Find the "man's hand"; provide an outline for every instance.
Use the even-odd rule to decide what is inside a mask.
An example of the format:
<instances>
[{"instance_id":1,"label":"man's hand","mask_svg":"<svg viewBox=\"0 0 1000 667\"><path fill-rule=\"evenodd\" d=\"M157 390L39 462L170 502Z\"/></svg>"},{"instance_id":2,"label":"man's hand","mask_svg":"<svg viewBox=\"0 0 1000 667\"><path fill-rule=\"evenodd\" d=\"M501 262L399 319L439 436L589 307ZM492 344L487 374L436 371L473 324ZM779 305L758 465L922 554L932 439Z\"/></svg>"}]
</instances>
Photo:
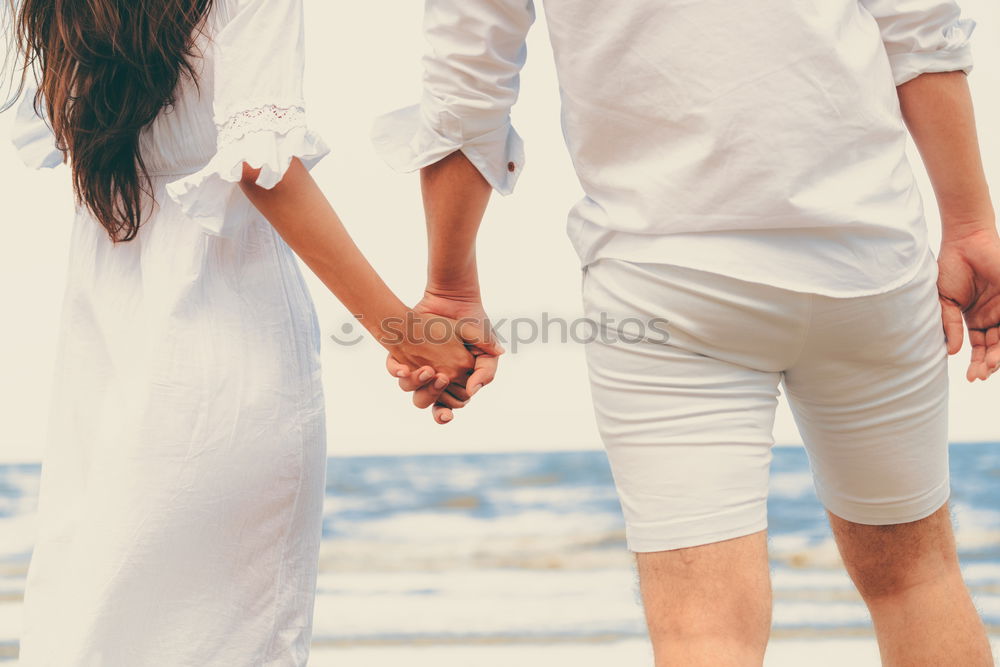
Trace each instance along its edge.
<instances>
[{"instance_id":1,"label":"man's hand","mask_svg":"<svg viewBox=\"0 0 1000 667\"><path fill-rule=\"evenodd\" d=\"M438 384L444 381L444 386L450 383L464 383L475 368L475 357L460 335L462 324L444 316L411 310L402 318L385 322L379 342L388 350L391 357L405 369L432 369ZM420 372L418 376L423 377L426 373ZM397 376L404 377L409 373L401 374Z\"/></svg>"},{"instance_id":2,"label":"man's hand","mask_svg":"<svg viewBox=\"0 0 1000 667\"><path fill-rule=\"evenodd\" d=\"M413 368L390 355L387 360L387 368L390 374L398 378L401 390L414 393L413 399L414 405L421 409L431 406L435 422L445 424L453 420L453 410L463 408L481 388L493 381L498 367L498 358L504 351L495 338L489 325L489 321L478 296L463 296L427 291L420 303L413 308L415 313L429 317L442 317L459 322L458 335L475 358L475 366L467 378L449 384L431 367Z\"/></svg>"},{"instance_id":3,"label":"man's hand","mask_svg":"<svg viewBox=\"0 0 1000 667\"><path fill-rule=\"evenodd\" d=\"M492 381L497 367L497 357L504 352L494 339L481 303L476 257L476 237L493 188L462 151L457 151L437 162L421 169L421 183L428 234L428 261L427 288L423 299L413 310L418 313L443 317L460 322L458 337L475 357L473 370L465 380L443 385L444 380L439 377L432 383L423 382L424 378L430 379L435 370L431 368L412 369L403 359L390 355L387 365L390 373L399 379L402 390L414 392L414 404L421 408L434 405L433 414L439 425L453 420L453 410L464 406L479 389Z\"/></svg>"},{"instance_id":4,"label":"man's hand","mask_svg":"<svg viewBox=\"0 0 1000 667\"><path fill-rule=\"evenodd\" d=\"M976 379L987 380L1000 366L1000 238L992 222L977 231L953 238L946 236L942 243L938 259L939 269L938 287L948 352L955 355L962 347L963 319L968 329L972 352L966 378L971 382Z\"/></svg>"}]
</instances>

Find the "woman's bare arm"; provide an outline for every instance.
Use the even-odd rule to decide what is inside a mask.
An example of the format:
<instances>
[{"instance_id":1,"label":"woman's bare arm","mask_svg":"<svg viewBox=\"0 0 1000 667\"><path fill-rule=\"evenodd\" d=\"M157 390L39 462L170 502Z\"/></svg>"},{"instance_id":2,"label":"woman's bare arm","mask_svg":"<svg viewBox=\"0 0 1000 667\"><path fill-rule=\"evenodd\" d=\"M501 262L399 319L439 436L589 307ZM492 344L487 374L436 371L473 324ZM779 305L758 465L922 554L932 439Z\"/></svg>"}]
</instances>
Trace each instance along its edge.
<instances>
[{"instance_id":1,"label":"woman's bare arm","mask_svg":"<svg viewBox=\"0 0 1000 667\"><path fill-rule=\"evenodd\" d=\"M440 317L432 323L415 316L392 292L359 250L325 196L302 163L296 159L292 163L283 180L271 190L256 185L258 171L245 164L241 187L250 200L275 228L285 241L374 337L396 358L414 369L431 367L450 381L462 378L474 367L474 359ZM413 322L412 327L406 328L407 321Z\"/></svg>"}]
</instances>

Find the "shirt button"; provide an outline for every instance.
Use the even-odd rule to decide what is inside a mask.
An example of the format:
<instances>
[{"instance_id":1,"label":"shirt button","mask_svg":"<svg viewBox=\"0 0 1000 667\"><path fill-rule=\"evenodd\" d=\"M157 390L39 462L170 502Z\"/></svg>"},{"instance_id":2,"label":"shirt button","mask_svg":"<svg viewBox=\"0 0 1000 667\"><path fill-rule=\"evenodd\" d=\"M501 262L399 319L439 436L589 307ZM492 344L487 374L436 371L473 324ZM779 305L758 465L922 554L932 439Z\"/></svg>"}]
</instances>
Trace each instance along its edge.
<instances>
[{"instance_id":1,"label":"shirt button","mask_svg":"<svg viewBox=\"0 0 1000 667\"><path fill-rule=\"evenodd\" d=\"M514 172L517 168L515 163L513 162L508 162L507 167L508 171L510 172Z\"/></svg>"}]
</instances>

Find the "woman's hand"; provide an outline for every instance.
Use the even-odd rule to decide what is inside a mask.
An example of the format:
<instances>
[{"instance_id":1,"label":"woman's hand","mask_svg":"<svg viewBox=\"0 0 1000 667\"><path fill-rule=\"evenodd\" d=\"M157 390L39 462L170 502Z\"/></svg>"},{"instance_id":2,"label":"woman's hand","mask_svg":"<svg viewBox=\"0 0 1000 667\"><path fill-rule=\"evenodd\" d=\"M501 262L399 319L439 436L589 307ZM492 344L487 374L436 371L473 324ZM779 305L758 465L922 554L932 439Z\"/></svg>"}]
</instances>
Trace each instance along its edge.
<instances>
[{"instance_id":1,"label":"woman's hand","mask_svg":"<svg viewBox=\"0 0 1000 667\"><path fill-rule=\"evenodd\" d=\"M389 371L402 382L429 389L414 396L415 406L425 409L435 402L427 396L433 391L442 392L451 384L465 386L476 365L475 356L467 347L461 337L463 323L437 314L421 311L415 308L402 317L381 323L380 332L375 334L394 362Z\"/></svg>"},{"instance_id":2,"label":"woman's hand","mask_svg":"<svg viewBox=\"0 0 1000 667\"><path fill-rule=\"evenodd\" d=\"M994 224L990 223L971 233L960 235L945 235L938 258L939 271L938 286L943 322L949 354L956 354L962 346L964 320L972 347L971 359L967 374L968 381L987 380L1000 366L1000 240Z\"/></svg>"},{"instance_id":3,"label":"woman's hand","mask_svg":"<svg viewBox=\"0 0 1000 667\"><path fill-rule=\"evenodd\" d=\"M495 339L486 314L477 293L464 296L452 293L439 293L428 290L421 301L413 310L420 317L435 319L443 318L455 324L458 336L474 358L474 365L471 373L465 378L444 383L442 376L434 373L434 367L417 367L406 362L391 352L387 362L387 368L392 376L399 378L400 389L414 394L413 401L417 407L423 408L433 405L434 419L441 425L453 420L453 410L464 407L480 389L494 380L498 365L498 357L504 353L504 349Z\"/></svg>"}]
</instances>

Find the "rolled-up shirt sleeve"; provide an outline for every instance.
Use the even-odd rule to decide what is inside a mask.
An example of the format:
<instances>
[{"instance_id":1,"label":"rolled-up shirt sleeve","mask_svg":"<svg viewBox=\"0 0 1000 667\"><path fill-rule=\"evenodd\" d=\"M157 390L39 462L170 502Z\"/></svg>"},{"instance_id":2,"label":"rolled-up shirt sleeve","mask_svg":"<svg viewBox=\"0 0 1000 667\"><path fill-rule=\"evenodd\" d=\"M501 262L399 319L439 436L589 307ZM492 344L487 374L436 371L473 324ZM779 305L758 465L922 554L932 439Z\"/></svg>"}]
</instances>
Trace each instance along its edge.
<instances>
[{"instance_id":1,"label":"rolled-up shirt sleeve","mask_svg":"<svg viewBox=\"0 0 1000 667\"><path fill-rule=\"evenodd\" d=\"M970 38L976 24L972 19L961 19L961 9L954 0L860 0L865 7L877 21L889 58L895 82L897 86L922 74L931 72L962 71L969 73L973 66Z\"/></svg>"},{"instance_id":2,"label":"rolled-up shirt sleeve","mask_svg":"<svg viewBox=\"0 0 1000 667\"><path fill-rule=\"evenodd\" d=\"M510 113L519 93L519 76L527 55L526 36L536 17L532 0L426 0L424 26L427 48L424 58L423 96L420 103L380 117L376 120L372 136L375 148L392 168L402 171L413 171L432 164L457 151L462 151L494 189L505 195L511 193L524 164L524 143L511 124Z\"/></svg>"}]
</instances>

